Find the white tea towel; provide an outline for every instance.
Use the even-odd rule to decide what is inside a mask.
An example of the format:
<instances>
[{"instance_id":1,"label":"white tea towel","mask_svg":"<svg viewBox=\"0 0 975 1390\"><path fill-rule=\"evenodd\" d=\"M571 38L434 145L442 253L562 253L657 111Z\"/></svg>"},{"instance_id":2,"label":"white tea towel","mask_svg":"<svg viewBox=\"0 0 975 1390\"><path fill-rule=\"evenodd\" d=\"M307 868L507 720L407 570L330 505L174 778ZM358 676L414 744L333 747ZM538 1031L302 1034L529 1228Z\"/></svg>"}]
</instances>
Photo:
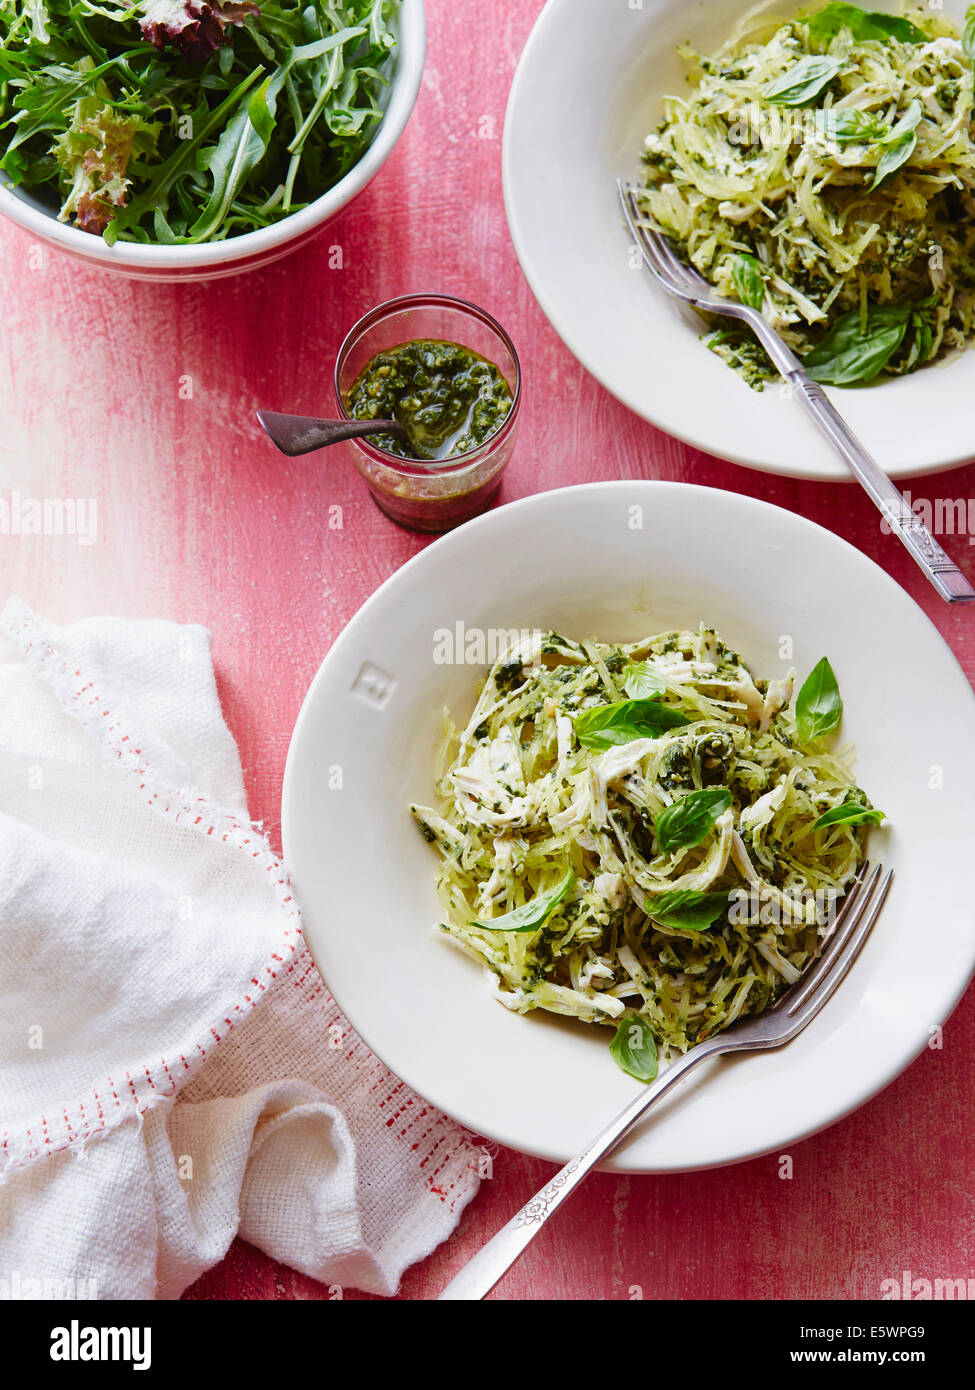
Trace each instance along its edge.
<instances>
[{"instance_id":1,"label":"white tea towel","mask_svg":"<svg viewBox=\"0 0 975 1390\"><path fill-rule=\"evenodd\" d=\"M247 814L238 750L221 716L205 630L166 622L95 619L58 629L12 598L0 626L0 1297L92 1295L102 1298L173 1298L224 1254L235 1234L328 1285L392 1294L404 1269L446 1239L477 1187L476 1150L461 1130L396 1080L364 1047L338 1012L306 951L285 870Z\"/></svg>"}]
</instances>

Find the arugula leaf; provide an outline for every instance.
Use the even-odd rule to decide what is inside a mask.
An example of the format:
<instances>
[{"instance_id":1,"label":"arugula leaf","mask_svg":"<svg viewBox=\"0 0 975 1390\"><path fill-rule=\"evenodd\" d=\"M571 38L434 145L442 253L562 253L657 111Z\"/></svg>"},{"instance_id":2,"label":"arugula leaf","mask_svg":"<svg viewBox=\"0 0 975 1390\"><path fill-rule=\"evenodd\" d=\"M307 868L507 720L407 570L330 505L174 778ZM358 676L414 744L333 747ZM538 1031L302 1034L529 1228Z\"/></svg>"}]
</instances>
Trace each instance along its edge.
<instances>
[{"instance_id":1,"label":"arugula leaf","mask_svg":"<svg viewBox=\"0 0 975 1390\"><path fill-rule=\"evenodd\" d=\"M637 1013L627 1013L620 1018L615 1035L610 1044L611 1055L623 1071L638 1080L649 1084L656 1078L658 1066L658 1057L655 1039L646 1021Z\"/></svg>"},{"instance_id":2,"label":"arugula leaf","mask_svg":"<svg viewBox=\"0 0 975 1390\"><path fill-rule=\"evenodd\" d=\"M833 107L828 110L816 112L815 122L818 129L828 138L839 144L862 143L875 142L884 138L888 132L887 125L874 114L855 108L838 108Z\"/></svg>"},{"instance_id":3,"label":"arugula leaf","mask_svg":"<svg viewBox=\"0 0 975 1390\"><path fill-rule=\"evenodd\" d=\"M586 710L575 717L575 730L581 746L602 750L634 741L641 738L654 738L666 730L688 724L688 718L679 711L660 704L657 700L644 698L612 703Z\"/></svg>"},{"instance_id":4,"label":"arugula leaf","mask_svg":"<svg viewBox=\"0 0 975 1390\"><path fill-rule=\"evenodd\" d=\"M884 151L878 164L874 179L870 187L872 191L876 189L908 161L916 149L918 137L916 132L923 115L923 110L919 101L914 98L903 116L883 139Z\"/></svg>"},{"instance_id":5,"label":"arugula leaf","mask_svg":"<svg viewBox=\"0 0 975 1390\"><path fill-rule=\"evenodd\" d=\"M726 892L707 893L689 890L676 890L649 898L644 909L652 921L667 928L694 931L709 928L728 909L730 895Z\"/></svg>"},{"instance_id":6,"label":"arugula leaf","mask_svg":"<svg viewBox=\"0 0 975 1390\"><path fill-rule=\"evenodd\" d=\"M473 920L469 925L485 930L499 931L515 933L525 933L536 930L542 925L553 910L567 895L574 881L573 870L568 870L561 882L552 889L544 893L538 893L531 901L508 913L487 921Z\"/></svg>"},{"instance_id":7,"label":"arugula leaf","mask_svg":"<svg viewBox=\"0 0 975 1390\"><path fill-rule=\"evenodd\" d=\"M765 100L773 104L795 107L805 105L821 94L846 65L842 60L827 56L819 57L807 56L795 63L779 78L766 87L763 94Z\"/></svg>"},{"instance_id":8,"label":"arugula leaf","mask_svg":"<svg viewBox=\"0 0 975 1390\"><path fill-rule=\"evenodd\" d=\"M215 111L210 112L204 102L193 114L195 136L191 139L181 141L171 155L160 165L153 169L149 186L110 222L104 233L105 241L111 244L149 215L156 218L164 213L172 192L195 169L194 161L202 157L202 143L221 123L239 103L244 94L253 87L264 70L257 66L234 89ZM129 234L123 239L134 239L134 234Z\"/></svg>"},{"instance_id":9,"label":"arugula leaf","mask_svg":"<svg viewBox=\"0 0 975 1390\"><path fill-rule=\"evenodd\" d=\"M856 40L878 40L885 41L893 38L910 43L926 43L929 37L917 26L905 18L865 9L849 3L830 3L813 15L802 21L812 38L827 41L833 38L844 28L848 29Z\"/></svg>"},{"instance_id":10,"label":"arugula leaf","mask_svg":"<svg viewBox=\"0 0 975 1390\"><path fill-rule=\"evenodd\" d=\"M737 252L732 258L732 278L741 303L759 310L763 307L765 295L765 286L760 263L754 256Z\"/></svg>"},{"instance_id":11,"label":"arugula leaf","mask_svg":"<svg viewBox=\"0 0 975 1390\"><path fill-rule=\"evenodd\" d=\"M732 803L731 793L725 788L711 788L691 792L670 805L658 817L655 824L655 833L659 848L666 852L683 847L691 847L700 843L710 831L719 816L729 809Z\"/></svg>"},{"instance_id":12,"label":"arugula leaf","mask_svg":"<svg viewBox=\"0 0 975 1390\"><path fill-rule=\"evenodd\" d=\"M243 98L237 112L224 129L209 160L209 169L213 182L209 199L198 218L189 229L186 241L190 243L208 240L225 219L239 190L264 157L274 124L274 111L277 94L283 84L284 71L268 76L254 92Z\"/></svg>"},{"instance_id":13,"label":"arugula leaf","mask_svg":"<svg viewBox=\"0 0 975 1390\"><path fill-rule=\"evenodd\" d=\"M633 699L651 699L666 692L666 683L651 664L647 662L628 662L624 670L623 687L627 696Z\"/></svg>"},{"instance_id":14,"label":"arugula leaf","mask_svg":"<svg viewBox=\"0 0 975 1390\"><path fill-rule=\"evenodd\" d=\"M886 818L884 813L878 809L864 806L853 800L832 808L821 815L813 825L815 830L838 824L860 825L867 824L879 824Z\"/></svg>"},{"instance_id":15,"label":"arugula leaf","mask_svg":"<svg viewBox=\"0 0 975 1390\"><path fill-rule=\"evenodd\" d=\"M910 306L884 305L870 308L867 313L866 332L862 331L861 314L856 310L842 315L824 337L805 357L804 366L809 376L816 382L840 386L873 380L879 375L904 339L912 311Z\"/></svg>"},{"instance_id":16,"label":"arugula leaf","mask_svg":"<svg viewBox=\"0 0 975 1390\"><path fill-rule=\"evenodd\" d=\"M14 97L14 112L2 129L14 128L6 143L6 153L0 167L5 167L11 151L37 137L58 129L69 130L77 100L102 93L103 79L121 60L115 59L96 66L88 54L79 61L76 69L53 67L41 69L32 84L11 61L11 49L0 50L3 69L12 77L21 76L24 84Z\"/></svg>"},{"instance_id":17,"label":"arugula leaf","mask_svg":"<svg viewBox=\"0 0 975 1390\"><path fill-rule=\"evenodd\" d=\"M798 735L802 742L808 743L832 731L839 723L842 715L843 705L836 679L828 659L824 657L817 663L799 691L796 701L796 722Z\"/></svg>"}]
</instances>

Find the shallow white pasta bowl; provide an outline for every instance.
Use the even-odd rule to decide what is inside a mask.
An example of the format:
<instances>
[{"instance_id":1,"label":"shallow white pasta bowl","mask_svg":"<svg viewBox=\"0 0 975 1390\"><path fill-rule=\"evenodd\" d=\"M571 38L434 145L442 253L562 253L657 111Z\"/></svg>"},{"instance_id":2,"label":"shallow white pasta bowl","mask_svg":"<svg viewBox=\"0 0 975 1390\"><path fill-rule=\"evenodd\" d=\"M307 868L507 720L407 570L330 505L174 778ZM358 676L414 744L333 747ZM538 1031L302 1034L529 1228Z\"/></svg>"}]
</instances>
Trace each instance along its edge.
<instances>
[{"instance_id":1,"label":"shallow white pasta bowl","mask_svg":"<svg viewBox=\"0 0 975 1390\"><path fill-rule=\"evenodd\" d=\"M715 455L772 472L819 479L848 478L848 472L798 406L772 385L757 393L700 342L701 320L679 308L654 286L632 252L617 202L616 178L640 182L642 141L661 119L663 97L686 89L686 68L674 50L685 39L706 53L718 47L752 5L746 0L634 0L599 5L590 0L549 0L525 47L511 91L505 123L503 154L504 191L510 231L525 275L545 314L576 357L605 387L638 414L676 436ZM891 476L915 475L966 462L975 456L975 430L965 404L975 393L975 352L969 351L940 366L864 389L829 390L829 395ZM944 0L943 13L963 23L967 0ZM799 8L792 0L780 0L769 9L787 15ZM871 8L893 10L890 0L870 0Z\"/></svg>"},{"instance_id":2,"label":"shallow white pasta bowl","mask_svg":"<svg viewBox=\"0 0 975 1390\"><path fill-rule=\"evenodd\" d=\"M494 1000L479 967L437 934L436 851L424 841L407 809L412 800L432 805L435 751L445 704L464 722L487 668L463 661L498 630L552 628L570 636L622 641L706 621L762 677L781 675L793 663L802 678L823 655L830 657L846 707L840 738L857 744L856 777L890 821L870 835L870 854L895 868L894 888L867 947L833 1000L803 1034L781 1051L715 1063L682 1087L613 1155L608 1166L635 1171L681 1170L722 1164L782 1148L840 1118L882 1088L914 1058L955 1005L975 967L975 915L969 889L971 847L975 840L975 697L949 649L921 610L879 567L833 534L793 514L740 495L664 482L616 482L552 491L496 510L437 541L388 580L353 619L327 656L308 693L291 740L283 796L283 844L313 957L350 1022L387 1065L422 1095L482 1135L549 1159L566 1160L631 1099L640 1084L618 1071L607 1050L612 1030L540 1013L516 1016Z\"/></svg>"}]
</instances>

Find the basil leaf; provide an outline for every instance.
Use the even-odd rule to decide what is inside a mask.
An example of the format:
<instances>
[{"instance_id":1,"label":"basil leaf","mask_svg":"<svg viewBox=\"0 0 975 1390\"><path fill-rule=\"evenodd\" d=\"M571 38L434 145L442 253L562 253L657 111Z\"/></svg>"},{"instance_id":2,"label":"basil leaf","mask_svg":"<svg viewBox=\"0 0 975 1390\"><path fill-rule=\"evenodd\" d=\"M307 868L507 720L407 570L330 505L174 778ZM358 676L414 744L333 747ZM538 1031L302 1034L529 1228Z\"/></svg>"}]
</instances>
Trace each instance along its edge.
<instances>
[{"instance_id":1,"label":"basil leaf","mask_svg":"<svg viewBox=\"0 0 975 1390\"><path fill-rule=\"evenodd\" d=\"M875 142L884 138L888 132L887 126L876 115L854 108L831 108L816 113L815 122L818 129L828 138L839 144Z\"/></svg>"},{"instance_id":2,"label":"basil leaf","mask_svg":"<svg viewBox=\"0 0 975 1390\"><path fill-rule=\"evenodd\" d=\"M885 148L877 167L873 183L870 186L871 191L875 190L909 160L917 145L916 129L924 113L919 102L915 99L910 104L904 115L891 129L883 141Z\"/></svg>"},{"instance_id":3,"label":"basil leaf","mask_svg":"<svg viewBox=\"0 0 975 1390\"><path fill-rule=\"evenodd\" d=\"M874 380L878 376L903 341L911 313L910 307L886 305L871 308L867 315L866 333L862 331L860 311L853 311L841 316L826 335L805 357L804 365L809 376L815 381L839 386Z\"/></svg>"},{"instance_id":4,"label":"basil leaf","mask_svg":"<svg viewBox=\"0 0 975 1390\"><path fill-rule=\"evenodd\" d=\"M821 57L804 57L791 67L779 78L765 88L763 95L765 100L773 104L791 106L801 106L818 97L844 67L843 60L825 56Z\"/></svg>"},{"instance_id":5,"label":"basil leaf","mask_svg":"<svg viewBox=\"0 0 975 1390\"><path fill-rule=\"evenodd\" d=\"M508 913L487 921L473 920L468 924L485 930L524 933L535 930L541 926L556 906L565 898L575 878L572 870L568 870L561 882L552 889L544 893L538 893L531 901Z\"/></svg>"},{"instance_id":6,"label":"basil leaf","mask_svg":"<svg viewBox=\"0 0 975 1390\"><path fill-rule=\"evenodd\" d=\"M630 699L585 710L575 718L575 730L581 746L602 750L646 737L655 737L669 729L688 724L688 718L677 710L662 705L653 699Z\"/></svg>"},{"instance_id":7,"label":"basil leaf","mask_svg":"<svg viewBox=\"0 0 975 1390\"><path fill-rule=\"evenodd\" d=\"M759 261L753 256L737 252L732 258L732 278L741 303L757 309L761 310L765 297L765 287Z\"/></svg>"},{"instance_id":8,"label":"basil leaf","mask_svg":"<svg viewBox=\"0 0 975 1390\"><path fill-rule=\"evenodd\" d=\"M969 59L975 62L975 4L969 6L967 12L961 40L963 49Z\"/></svg>"},{"instance_id":9,"label":"basil leaf","mask_svg":"<svg viewBox=\"0 0 975 1390\"><path fill-rule=\"evenodd\" d=\"M837 824L861 825L866 824L880 824L885 818L885 813L875 808L869 808L855 802L846 802L825 812L813 825L814 830Z\"/></svg>"},{"instance_id":10,"label":"basil leaf","mask_svg":"<svg viewBox=\"0 0 975 1390\"><path fill-rule=\"evenodd\" d=\"M646 1021L638 1014L630 1013L624 1015L619 1021L615 1035L610 1044L611 1055L623 1071L638 1080L648 1083L656 1078L658 1066L658 1057L655 1039Z\"/></svg>"},{"instance_id":11,"label":"basil leaf","mask_svg":"<svg viewBox=\"0 0 975 1390\"><path fill-rule=\"evenodd\" d=\"M836 678L826 657L818 662L800 689L796 702L796 717L797 731L802 742L808 743L832 731L839 723L842 715L843 705Z\"/></svg>"},{"instance_id":12,"label":"basil leaf","mask_svg":"<svg viewBox=\"0 0 975 1390\"><path fill-rule=\"evenodd\" d=\"M917 144L917 135L914 131L906 133L886 148L878 164L873 182L869 186L871 191L875 190L907 162L915 151Z\"/></svg>"},{"instance_id":13,"label":"basil leaf","mask_svg":"<svg viewBox=\"0 0 975 1390\"><path fill-rule=\"evenodd\" d=\"M904 113L900 118L890 129L885 138L888 141L893 141L905 133L916 130L923 116L923 108L919 100L915 98L909 104Z\"/></svg>"},{"instance_id":14,"label":"basil leaf","mask_svg":"<svg viewBox=\"0 0 975 1390\"><path fill-rule=\"evenodd\" d=\"M718 817L730 808L732 801L730 792L722 787L693 791L667 807L656 820L655 833L659 848L666 852L683 847L691 847L701 843L712 828Z\"/></svg>"},{"instance_id":15,"label":"basil leaf","mask_svg":"<svg viewBox=\"0 0 975 1390\"><path fill-rule=\"evenodd\" d=\"M914 330L918 353L919 361L924 362L928 361L932 354L934 343L932 322L919 311L911 314L911 324Z\"/></svg>"},{"instance_id":16,"label":"basil leaf","mask_svg":"<svg viewBox=\"0 0 975 1390\"><path fill-rule=\"evenodd\" d=\"M710 927L727 910L729 903L729 893L706 893L689 890L677 890L655 896L645 910L652 921L666 928L695 931Z\"/></svg>"},{"instance_id":17,"label":"basil leaf","mask_svg":"<svg viewBox=\"0 0 975 1390\"><path fill-rule=\"evenodd\" d=\"M666 683L651 664L645 662L631 663L625 667L623 685L626 695L633 699L651 699L666 692Z\"/></svg>"},{"instance_id":18,"label":"basil leaf","mask_svg":"<svg viewBox=\"0 0 975 1390\"><path fill-rule=\"evenodd\" d=\"M844 28L848 29L856 40L878 40L885 41L892 38L911 43L925 43L929 38L920 28L904 18L862 8L848 3L831 3L811 17L803 21L811 37L822 40L830 40Z\"/></svg>"}]
</instances>

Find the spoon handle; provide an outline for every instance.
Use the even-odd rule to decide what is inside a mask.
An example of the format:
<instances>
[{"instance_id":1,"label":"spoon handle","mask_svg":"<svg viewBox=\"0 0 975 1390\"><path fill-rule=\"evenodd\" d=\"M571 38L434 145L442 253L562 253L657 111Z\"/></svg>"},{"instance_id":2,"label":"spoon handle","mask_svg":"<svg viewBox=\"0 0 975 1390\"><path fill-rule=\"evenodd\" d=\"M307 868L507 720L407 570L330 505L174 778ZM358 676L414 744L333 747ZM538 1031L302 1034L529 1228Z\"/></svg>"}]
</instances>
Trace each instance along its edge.
<instances>
[{"instance_id":1,"label":"spoon handle","mask_svg":"<svg viewBox=\"0 0 975 1390\"><path fill-rule=\"evenodd\" d=\"M257 414L260 423L279 450L290 456L298 456L341 441L377 434L390 434L402 439L406 434L399 422L383 420L331 420L289 415L260 409Z\"/></svg>"}]
</instances>

